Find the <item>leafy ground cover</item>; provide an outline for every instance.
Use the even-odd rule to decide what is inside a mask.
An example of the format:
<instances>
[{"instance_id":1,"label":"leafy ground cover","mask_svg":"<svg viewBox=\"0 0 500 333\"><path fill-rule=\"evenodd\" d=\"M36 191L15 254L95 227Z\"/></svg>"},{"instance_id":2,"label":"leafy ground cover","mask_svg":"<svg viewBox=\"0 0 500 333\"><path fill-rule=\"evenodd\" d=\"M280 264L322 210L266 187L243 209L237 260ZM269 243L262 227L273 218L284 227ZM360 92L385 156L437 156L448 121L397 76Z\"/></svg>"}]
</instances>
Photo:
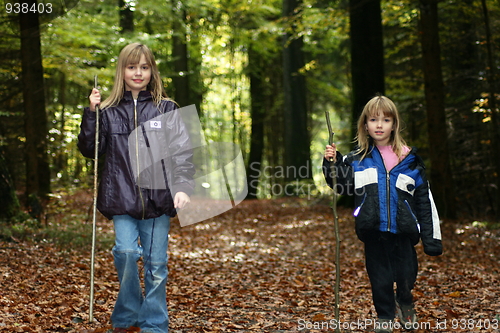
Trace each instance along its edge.
<instances>
[{"instance_id":1,"label":"leafy ground cover","mask_svg":"<svg viewBox=\"0 0 500 333\"><path fill-rule=\"evenodd\" d=\"M232 210L212 219L182 228L173 219L170 237L168 296L171 332L335 332L334 309L334 240L332 211L327 204L297 199L281 199L243 202ZM59 242L37 236L32 239L11 237L0 242L0 332L107 332L111 328L109 319L118 288L110 247L111 224L103 219L98 220L99 240L96 255L94 321L89 323L89 302L90 248L80 242ZM419 244L420 272L414 293L421 324L416 332L500 332L500 295L498 285L500 273L500 231L486 229L481 224L464 221L444 221L443 228L445 254L439 257L427 257ZM370 288L364 268L362 245L354 234L351 210L339 208L339 219L341 234L341 264L340 326L342 332L370 332L375 313L371 303ZM88 194L60 196L48 222L61 228L68 217L88 226Z\"/></svg>"}]
</instances>

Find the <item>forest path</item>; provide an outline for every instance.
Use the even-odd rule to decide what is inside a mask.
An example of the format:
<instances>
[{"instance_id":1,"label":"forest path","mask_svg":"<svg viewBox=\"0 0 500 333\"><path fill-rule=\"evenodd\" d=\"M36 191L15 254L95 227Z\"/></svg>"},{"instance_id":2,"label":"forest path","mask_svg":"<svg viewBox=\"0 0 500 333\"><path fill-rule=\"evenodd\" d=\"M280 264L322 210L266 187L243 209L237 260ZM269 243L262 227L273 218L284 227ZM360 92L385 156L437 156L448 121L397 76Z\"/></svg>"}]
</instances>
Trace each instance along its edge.
<instances>
[{"instance_id":1,"label":"forest path","mask_svg":"<svg viewBox=\"0 0 500 333\"><path fill-rule=\"evenodd\" d=\"M334 311L334 240L332 210L326 205L298 199L246 201L230 211L209 220L182 228L173 219L170 236L168 297L170 317L170 332L335 332ZM46 242L17 241L0 241L0 332L107 332L110 327L109 319L117 292L118 285L110 247L96 252L94 323L88 323L89 277L90 254L88 250L61 250ZM446 221L443 226L444 254L438 257L423 255L421 244L417 246L420 263L419 277L414 291L421 327L417 332L500 332L500 294L498 286L500 279L500 230L489 230L464 222ZM362 244L355 236L351 209L338 208L341 239L341 273L340 316L342 332L370 332L370 325L375 318L369 283L365 270ZM110 222L99 221L99 234L112 232Z\"/></svg>"}]
</instances>

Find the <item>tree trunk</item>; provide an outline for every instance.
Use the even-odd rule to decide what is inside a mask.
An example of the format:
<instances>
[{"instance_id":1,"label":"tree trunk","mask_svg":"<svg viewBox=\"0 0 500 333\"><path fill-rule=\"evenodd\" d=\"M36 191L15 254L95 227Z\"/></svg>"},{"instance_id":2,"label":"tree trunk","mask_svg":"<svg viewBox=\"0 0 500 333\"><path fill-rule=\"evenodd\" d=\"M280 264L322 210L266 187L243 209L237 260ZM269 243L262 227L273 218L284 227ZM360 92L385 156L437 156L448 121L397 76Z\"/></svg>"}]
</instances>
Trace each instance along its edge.
<instances>
[{"instance_id":1,"label":"tree trunk","mask_svg":"<svg viewBox=\"0 0 500 333\"><path fill-rule=\"evenodd\" d=\"M265 96L267 95L265 91L264 72L266 70L264 62L261 55L253 49L251 44L248 50L248 74L250 81L251 108L250 112L252 122L251 127L250 148L247 171L247 180L248 192L247 199L253 199L257 198L257 192L261 170L264 147L264 138Z\"/></svg>"},{"instance_id":2,"label":"tree trunk","mask_svg":"<svg viewBox=\"0 0 500 333\"><path fill-rule=\"evenodd\" d=\"M121 33L130 33L134 32L134 17L132 7L133 6L129 0L118 0L119 14L119 20L121 29Z\"/></svg>"},{"instance_id":3,"label":"tree trunk","mask_svg":"<svg viewBox=\"0 0 500 333\"><path fill-rule=\"evenodd\" d=\"M432 185L432 190L440 216L452 218L455 216L455 209L453 185L449 156L446 119L444 103L444 88L440 57L441 53L439 40L437 0L420 0L420 29L424 75L428 133L429 143L429 152L431 164L431 169L430 178Z\"/></svg>"},{"instance_id":4,"label":"tree trunk","mask_svg":"<svg viewBox=\"0 0 500 333\"><path fill-rule=\"evenodd\" d=\"M177 103L182 107L192 104L189 97L190 93L189 76L187 39L185 26L186 14L181 0L172 0L173 16L172 53L174 70L175 74L172 78L175 92L174 98Z\"/></svg>"},{"instance_id":5,"label":"tree trunk","mask_svg":"<svg viewBox=\"0 0 500 333\"><path fill-rule=\"evenodd\" d=\"M491 135L493 160L495 165L496 175L496 207L495 212L497 221L500 220L500 144L500 122L497 111L496 90L496 68L493 56L493 48L491 34L491 30L487 5L485 0L481 0L483 12L486 34L486 44L488 57L488 61L487 65L488 69L488 87L489 93L488 104L491 114L491 123L492 131Z\"/></svg>"},{"instance_id":6,"label":"tree trunk","mask_svg":"<svg viewBox=\"0 0 500 333\"><path fill-rule=\"evenodd\" d=\"M0 205L3 209L0 209L0 222L3 220L8 220L15 216L20 210L20 206L15 192L15 188L6 163L1 144L0 146Z\"/></svg>"},{"instance_id":7,"label":"tree trunk","mask_svg":"<svg viewBox=\"0 0 500 333\"><path fill-rule=\"evenodd\" d=\"M350 30L351 52L352 97L353 104L352 113L352 132L354 137L357 130L357 121L366 103L378 93L385 94L384 68L384 53L381 14L380 0L350 0Z\"/></svg>"},{"instance_id":8,"label":"tree trunk","mask_svg":"<svg viewBox=\"0 0 500 333\"><path fill-rule=\"evenodd\" d=\"M58 123L60 133L57 140L61 148L60 151L57 152L56 157L53 162L53 170L54 174L61 174L61 180L64 184L69 180L68 173L68 154L66 149L62 149L65 145L65 138L66 134L65 130L66 120L65 114L66 102L66 82L67 84L66 76L62 71L59 74L58 100L61 106L60 117Z\"/></svg>"},{"instance_id":9,"label":"tree trunk","mask_svg":"<svg viewBox=\"0 0 500 333\"><path fill-rule=\"evenodd\" d=\"M202 106L204 90L205 90L203 81L201 73L202 65L202 47L200 43L200 37L197 35L198 31L190 34L189 48L187 53L186 51L186 59L188 59L188 63L187 68L189 71L188 79L189 83L189 104L195 104L197 109L198 114L201 120L203 113ZM195 25L191 27L194 30L198 28Z\"/></svg>"},{"instance_id":10,"label":"tree trunk","mask_svg":"<svg viewBox=\"0 0 500 333\"><path fill-rule=\"evenodd\" d=\"M299 71L304 67L303 38L294 36L290 34L285 34L285 44L283 52L284 96L285 103L284 108L284 127L285 155L284 160L287 167L286 177L288 181L299 179L312 179L312 174L310 159L310 138L308 130L308 120L307 97L306 81L304 75ZM291 19L300 4L300 0L283 0L283 15Z\"/></svg>"},{"instance_id":11,"label":"tree trunk","mask_svg":"<svg viewBox=\"0 0 500 333\"><path fill-rule=\"evenodd\" d=\"M283 106L284 104L283 83L283 58L281 53L277 53L272 55L266 60L266 64L261 67L267 69L263 72L265 75L265 84L264 89L266 93L263 97L264 101L265 118L264 123L264 145L263 160L265 165L274 168L278 168L284 165L285 149L284 144L284 131L285 133ZM266 186L266 190L263 192L266 197L270 195L274 196L279 195L276 190L285 184L285 179L277 172L262 172L266 176L261 178L261 182Z\"/></svg>"},{"instance_id":12,"label":"tree trunk","mask_svg":"<svg viewBox=\"0 0 500 333\"><path fill-rule=\"evenodd\" d=\"M35 217L40 218L43 210L43 200L50 191L50 172L47 155L47 117L45 107L43 69L42 62L38 13L29 12L20 14L19 18L21 34L21 51L23 96L25 116L26 148L26 193L28 201L28 208L31 214ZM36 1L28 1L29 5L36 4Z\"/></svg>"},{"instance_id":13,"label":"tree trunk","mask_svg":"<svg viewBox=\"0 0 500 333\"><path fill-rule=\"evenodd\" d=\"M490 141L489 132L484 130L489 124L483 122L485 114L481 112L472 112L476 100L484 91L486 81L478 79L485 67L480 60L483 56L480 52L481 47L477 44L479 31L483 28L478 24L479 14L476 10L477 5L475 0L463 0L461 4L447 10L444 17L440 17L440 25L447 24L447 20L452 20L453 43L441 43L443 73L446 73L445 96L447 123L451 123L453 128L448 134L448 150L453 153L449 155L456 201L457 214L466 213L476 217L483 216L486 211L490 212L495 205L493 201L496 191L492 186L484 186L484 182L491 182L492 176L491 167L493 163L491 146L485 143ZM484 165L479 169L476 165Z\"/></svg>"}]
</instances>

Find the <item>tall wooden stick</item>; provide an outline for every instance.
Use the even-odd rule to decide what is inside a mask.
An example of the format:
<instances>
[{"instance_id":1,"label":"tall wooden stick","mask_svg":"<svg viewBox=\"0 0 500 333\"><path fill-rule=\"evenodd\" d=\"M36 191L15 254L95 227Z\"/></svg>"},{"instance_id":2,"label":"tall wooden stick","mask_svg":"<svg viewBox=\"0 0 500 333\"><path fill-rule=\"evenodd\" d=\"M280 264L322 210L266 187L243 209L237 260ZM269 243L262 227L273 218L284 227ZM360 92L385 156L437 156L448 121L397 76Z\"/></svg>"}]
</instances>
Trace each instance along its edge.
<instances>
[{"instance_id":1,"label":"tall wooden stick","mask_svg":"<svg viewBox=\"0 0 500 333\"><path fill-rule=\"evenodd\" d=\"M94 294L94 279L95 257L96 231L97 200L98 167L99 145L99 107L100 106L96 105L96 115L95 138L95 143L94 166L94 173L93 206L92 235L91 263L90 284L90 292L89 315L89 322L93 322ZM94 87L97 88L97 74L94 78Z\"/></svg>"},{"instance_id":2,"label":"tall wooden stick","mask_svg":"<svg viewBox=\"0 0 500 333\"><path fill-rule=\"evenodd\" d=\"M340 237L338 219L337 210L336 175L336 170L334 160L332 157L329 161L330 170L330 174L332 179L333 197L332 207L334 220L335 246L335 266L336 270L335 289L335 312L336 328L336 332L340 332L340 304L339 300L340 282ZM327 124L329 133L329 144L333 144L333 140L334 132L333 132L328 111L325 111L326 119Z\"/></svg>"}]
</instances>

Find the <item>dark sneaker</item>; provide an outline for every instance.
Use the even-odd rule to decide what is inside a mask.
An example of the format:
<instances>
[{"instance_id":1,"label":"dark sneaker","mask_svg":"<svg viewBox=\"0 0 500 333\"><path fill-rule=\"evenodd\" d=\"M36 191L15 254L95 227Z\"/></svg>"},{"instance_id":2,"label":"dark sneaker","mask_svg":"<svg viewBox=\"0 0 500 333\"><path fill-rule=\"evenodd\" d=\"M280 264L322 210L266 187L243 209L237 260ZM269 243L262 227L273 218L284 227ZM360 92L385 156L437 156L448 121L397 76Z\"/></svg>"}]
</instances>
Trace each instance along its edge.
<instances>
[{"instance_id":1,"label":"dark sneaker","mask_svg":"<svg viewBox=\"0 0 500 333\"><path fill-rule=\"evenodd\" d=\"M407 330L414 330L418 328L418 319L413 304L407 305L400 304L396 299L396 311L397 315L401 322L402 327Z\"/></svg>"},{"instance_id":2,"label":"dark sneaker","mask_svg":"<svg viewBox=\"0 0 500 333\"><path fill-rule=\"evenodd\" d=\"M394 323L392 320L388 319L377 319L376 323L375 321L374 332L377 333L392 333L393 331L393 327Z\"/></svg>"}]
</instances>

